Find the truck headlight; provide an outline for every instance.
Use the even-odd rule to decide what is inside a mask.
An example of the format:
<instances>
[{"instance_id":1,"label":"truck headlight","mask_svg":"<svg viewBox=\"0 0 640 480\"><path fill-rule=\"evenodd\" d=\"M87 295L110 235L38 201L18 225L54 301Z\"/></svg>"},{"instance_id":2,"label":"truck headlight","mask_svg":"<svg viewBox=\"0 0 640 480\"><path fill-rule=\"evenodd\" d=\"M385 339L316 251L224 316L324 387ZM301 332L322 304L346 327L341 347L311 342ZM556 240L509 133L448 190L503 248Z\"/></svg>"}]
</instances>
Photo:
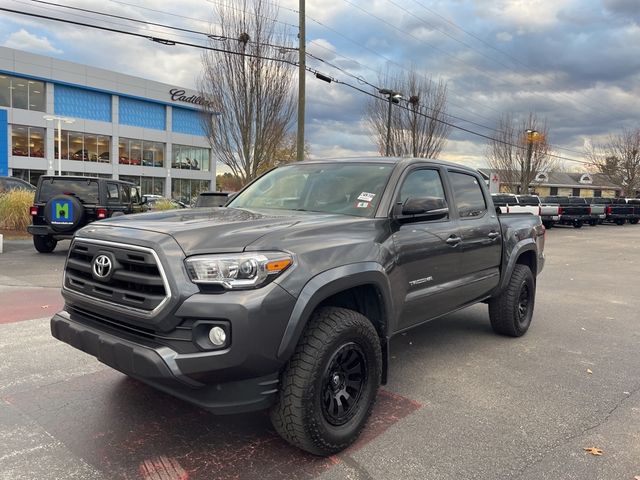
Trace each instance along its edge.
<instances>
[{"instance_id":1,"label":"truck headlight","mask_svg":"<svg viewBox=\"0 0 640 480\"><path fill-rule=\"evenodd\" d=\"M192 281L197 284L213 284L220 285L227 289L246 289L257 288L276 277L285 270L293 263L292 255L282 252L256 252L252 253L210 255L198 255L186 259L185 264L187 272Z\"/></svg>"}]
</instances>

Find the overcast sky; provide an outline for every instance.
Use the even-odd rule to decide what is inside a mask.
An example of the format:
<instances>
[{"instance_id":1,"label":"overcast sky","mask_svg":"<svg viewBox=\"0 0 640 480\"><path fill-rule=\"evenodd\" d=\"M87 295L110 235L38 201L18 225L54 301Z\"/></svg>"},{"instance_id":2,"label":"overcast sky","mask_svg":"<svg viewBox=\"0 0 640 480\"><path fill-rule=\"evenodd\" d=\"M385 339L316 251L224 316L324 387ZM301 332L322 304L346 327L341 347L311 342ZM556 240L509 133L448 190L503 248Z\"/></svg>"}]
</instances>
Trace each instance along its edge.
<instances>
[{"instance_id":1,"label":"overcast sky","mask_svg":"<svg viewBox=\"0 0 640 480\"><path fill-rule=\"evenodd\" d=\"M580 159L586 141L599 141L626 128L640 128L640 0L307 0L307 44L310 52L376 85L381 71L401 71L414 65L422 75L448 82L449 113L459 118L451 122L489 136L501 112L510 112L518 119L531 111L546 120L557 155ZM194 89L200 70L200 51L187 47L165 46L142 39L46 21L0 12L0 44ZM307 74L307 138L313 157L378 154L362 118L368 97L342 85L325 83ZM48 0L54 2L206 32L220 1L236 6L242 5L237 0ZM441 157L475 166L485 166L486 140L454 128ZM117 20L97 22L91 14L73 12L25 0L0 0L2 7L63 17L138 32L145 28ZM293 25L297 24L297 0L282 0L278 20ZM323 63L309 63L334 77L368 89L366 85ZM295 42L295 27L289 27L289 42ZM184 41L200 41L197 36L185 34ZM167 32L154 27L156 37ZM577 164L565 163L570 169Z\"/></svg>"}]
</instances>

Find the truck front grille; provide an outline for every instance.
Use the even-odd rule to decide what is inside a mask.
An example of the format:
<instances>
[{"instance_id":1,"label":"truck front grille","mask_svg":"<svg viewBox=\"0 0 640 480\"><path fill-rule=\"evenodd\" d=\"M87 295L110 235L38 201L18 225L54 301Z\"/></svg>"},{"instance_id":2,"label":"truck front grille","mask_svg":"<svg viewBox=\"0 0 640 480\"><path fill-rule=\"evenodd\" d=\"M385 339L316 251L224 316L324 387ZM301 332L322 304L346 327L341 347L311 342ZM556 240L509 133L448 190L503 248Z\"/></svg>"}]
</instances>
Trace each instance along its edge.
<instances>
[{"instance_id":1,"label":"truck front grille","mask_svg":"<svg viewBox=\"0 0 640 480\"><path fill-rule=\"evenodd\" d=\"M152 249L144 247L87 239L75 239L72 244L68 255L65 273L64 289L95 300L120 310L134 311L149 317L161 308L170 295L169 287L158 257ZM103 279L97 275L94 268L94 262L97 258L106 256L109 260L109 269Z\"/></svg>"}]
</instances>

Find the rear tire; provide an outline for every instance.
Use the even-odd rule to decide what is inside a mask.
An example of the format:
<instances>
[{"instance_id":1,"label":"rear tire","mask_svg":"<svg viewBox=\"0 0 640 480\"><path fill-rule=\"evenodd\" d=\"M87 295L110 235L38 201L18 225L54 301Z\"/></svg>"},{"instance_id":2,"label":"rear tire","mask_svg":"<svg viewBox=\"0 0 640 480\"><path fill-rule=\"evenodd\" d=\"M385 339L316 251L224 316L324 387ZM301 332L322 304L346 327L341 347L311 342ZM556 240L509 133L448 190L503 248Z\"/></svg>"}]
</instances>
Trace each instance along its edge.
<instances>
[{"instance_id":1,"label":"rear tire","mask_svg":"<svg viewBox=\"0 0 640 480\"><path fill-rule=\"evenodd\" d=\"M544 221L543 224L544 226L547 230L553 227L554 223L555 222L548 221Z\"/></svg>"},{"instance_id":2,"label":"rear tire","mask_svg":"<svg viewBox=\"0 0 640 480\"><path fill-rule=\"evenodd\" d=\"M33 235L33 242L36 249L39 253L49 253L53 252L57 244L57 240L48 235Z\"/></svg>"},{"instance_id":3,"label":"rear tire","mask_svg":"<svg viewBox=\"0 0 640 480\"><path fill-rule=\"evenodd\" d=\"M530 268L525 265L517 264L515 267L507 286L498 296L489 300L489 313L491 325L494 331L499 334L515 337L524 336L530 325L533 314L535 299L535 280Z\"/></svg>"},{"instance_id":4,"label":"rear tire","mask_svg":"<svg viewBox=\"0 0 640 480\"><path fill-rule=\"evenodd\" d=\"M583 227L583 222L580 220L573 222L573 227L578 229Z\"/></svg>"},{"instance_id":5,"label":"rear tire","mask_svg":"<svg viewBox=\"0 0 640 480\"><path fill-rule=\"evenodd\" d=\"M630 218L629 223L634 225L639 223L640 220L636 218L632 219L631 220Z\"/></svg>"},{"instance_id":6,"label":"rear tire","mask_svg":"<svg viewBox=\"0 0 640 480\"><path fill-rule=\"evenodd\" d=\"M291 444L315 455L326 456L339 452L354 442L360 434L372 410L381 379L382 359L379 336L370 321L359 313L344 308L326 307L318 310L314 313L282 376L277 400L271 411L271 420L276 431Z\"/></svg>"}]
</instances>

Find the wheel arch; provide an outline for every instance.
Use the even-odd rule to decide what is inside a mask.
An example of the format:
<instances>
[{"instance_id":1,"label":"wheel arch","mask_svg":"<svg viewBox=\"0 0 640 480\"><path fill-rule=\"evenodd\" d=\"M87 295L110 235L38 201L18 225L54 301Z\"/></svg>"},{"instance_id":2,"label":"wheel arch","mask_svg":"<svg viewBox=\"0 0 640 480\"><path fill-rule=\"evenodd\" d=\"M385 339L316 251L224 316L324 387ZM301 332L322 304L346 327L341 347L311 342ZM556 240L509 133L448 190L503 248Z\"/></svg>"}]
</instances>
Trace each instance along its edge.
<instances>
[{"instance_id":1,"label":"wheel arch","mask_svg":"<svg viewBox=\"0 0 640 480\"><path fill-rule=\"evenodd\" d=\"M278 358L287 359L291 356L311 316L316 309L325 306L348 308L364 315L372 322L381 340L381 346L383 350L383 379L386 379L388 328L393 310L388 278L382 266L374 261L341 266L321 273L310 280L301 291L291 314L278 350Z\"/></svg>"},{"instance_id":2,"label":"wheel arch","mask_svg":"<svg viewBox=\"0 0 640 480\"><path fill-rule=\"evenodd\" d=\"M510 254L506 258L506 267L503 269L502 276L499 286L494 295L503 291L507 286L512 275L516 265L519 264L527 266L531 269L534 279L537 277L538 268L537 245L533 239L529 238L520 241L515 245Z\"/></svg>"}]
</instances>

